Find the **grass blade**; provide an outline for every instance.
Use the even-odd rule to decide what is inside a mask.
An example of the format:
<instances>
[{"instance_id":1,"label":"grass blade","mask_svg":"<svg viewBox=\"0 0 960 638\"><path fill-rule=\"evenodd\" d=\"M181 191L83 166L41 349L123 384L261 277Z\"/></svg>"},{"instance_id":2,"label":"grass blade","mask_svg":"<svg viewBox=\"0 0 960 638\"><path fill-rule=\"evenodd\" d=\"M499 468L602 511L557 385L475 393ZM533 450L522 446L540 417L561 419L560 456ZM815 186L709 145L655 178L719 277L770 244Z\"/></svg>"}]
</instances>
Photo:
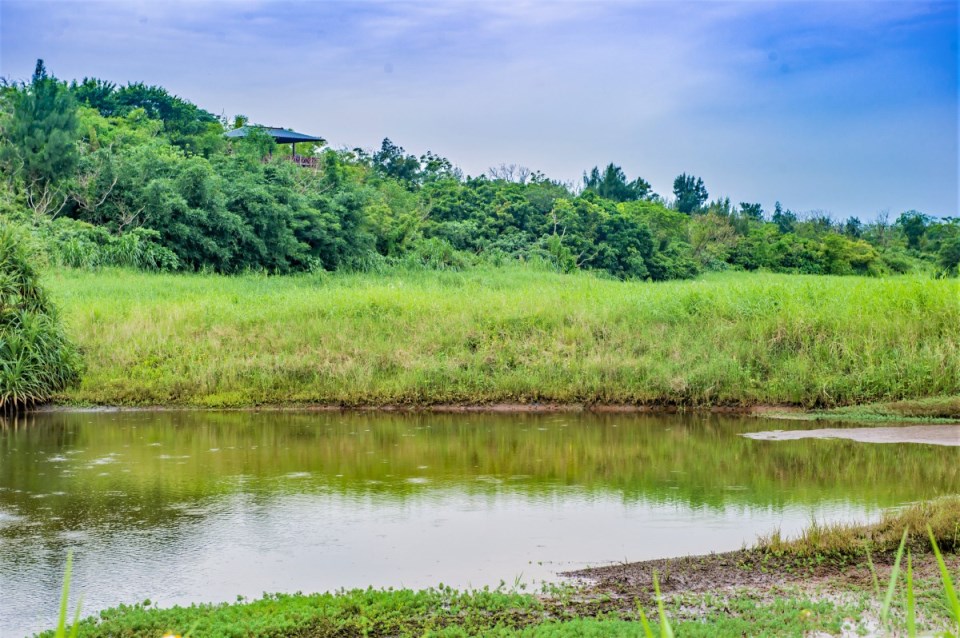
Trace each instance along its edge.
<instances>
[{"instance_id":1,"label":"grass blade","mask_svg":"<svg viewBox=\"0 0 960 638\"><path fill-rule=\"evenodd\" d=\"M660 630L661 638L675 638L669 622L666 616L656 571L653 571L653 579L660 622Z\"/></svg>"},{"instance_id":2,"label":"grass blade","mask_svg":"<svg viewBox=\"0 0 960 638\"><path fill-rule=\"evenodd\" d=\"M909 638L915 638L917 634L916 626L915 607L915 601L913 583L912 560L910 551L908 549L907 555L906 590L906 616L907 634Z\"/></svg>"},{"instance_id":3,"label":"grass blade","mask_svg":"<svg viewBox=\"0 0 960 638\"><path fill-rule=\"evenodd\" d=\"M643 629L645 638L655 638L654 634L647 619L643 610L638 602L638 610L640 617L641 622Z\"/></svg>"},{"instance_id":4,"label":"grass blade","mask_svg":"<svg viewBox=\"0 0 960 638\"><path fill-rule=\"evenodd\" d=\"M67 559L63 583L58 622L55 634L55 638L66 638L66 627L67 609L72 569L72 550L67 555Z\"/></svg>"},{"instance_id":5,"label":"grass blade","mask_svg":"<svg viewBox=\"0 0 960 638\"><path fill-rule=\"evenodd\" d=\"M73 624L71 628L70 634L70 638L77 638L79 631L79 624L81 612L82 602L83 597L81 593L75 612Z\"/></svg>"},{"instance_id":6,"label":"grass blade","mask_svg":"<svg viewBox=\"0 0 960 638\"><path fill-rule=\"evenodd\" d=\"M882 605L880 614L881 622L885 623L889 615L890 608L896 587L900 569L900 564L903 554L907 537L910 528L905 528L896 556L890 577L887 592Z\"/></svg>"},{"instance_id":7,"label":"grass blade","mask_svg":"<svg viewBox=\"0 0 960 638\"><path fill-rule=\"evenodd\" d=\"M870 552L869 546L866 546L866 556L869 569L871 573L875 596L879 600L881 593L878 575Z\"/></svg>"},{"instance_id":8,"label":"grass blade","mask_svg":"<svg viewBox=\"0 0 960 638\"><path fill-rule=\"evenodd\" d=\"M933 533L932 528L928 525L928 532L937 561L943 585L949 606L949 611L957 625L957 633L960 634L960 600L958 597L951 578Z\"/></svg>"}]
</instances>

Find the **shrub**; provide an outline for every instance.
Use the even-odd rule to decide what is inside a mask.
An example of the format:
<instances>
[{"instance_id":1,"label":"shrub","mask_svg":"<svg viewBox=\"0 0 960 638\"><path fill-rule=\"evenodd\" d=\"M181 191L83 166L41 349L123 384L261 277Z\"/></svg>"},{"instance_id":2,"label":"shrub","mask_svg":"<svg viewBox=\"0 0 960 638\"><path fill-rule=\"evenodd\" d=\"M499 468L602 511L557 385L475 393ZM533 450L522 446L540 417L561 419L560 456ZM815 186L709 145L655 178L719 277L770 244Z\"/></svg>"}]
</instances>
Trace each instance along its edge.
<instances>
[{"instance_id":1,"label":"shrub","mask_svg":"<svg viewBox=\"0 0 960 638\"><path fill-rule=\"evenodd\" d=\"M25 234L11 225L0 223L0 412L14 412L48 399L53 393L65 388L77 380L80 372L80 357L78 351L66 336L56 311L39 282L39 274L30 254L29 242Z\"/></svg>"}]
</instances>

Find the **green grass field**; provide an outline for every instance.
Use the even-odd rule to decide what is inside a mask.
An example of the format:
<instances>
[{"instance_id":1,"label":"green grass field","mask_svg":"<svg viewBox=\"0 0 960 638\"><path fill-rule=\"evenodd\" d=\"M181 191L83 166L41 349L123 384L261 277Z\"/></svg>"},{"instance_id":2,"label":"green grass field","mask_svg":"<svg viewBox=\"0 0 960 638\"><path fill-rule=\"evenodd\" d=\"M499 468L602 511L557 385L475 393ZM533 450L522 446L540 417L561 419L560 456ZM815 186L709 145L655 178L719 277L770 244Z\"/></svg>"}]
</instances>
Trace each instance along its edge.
<instances>
[{"instance_id":1,"label":"green grass field","mask_svg":"<svg viewBox=\"0 0 960 638\"><path fill-rule=\"evenodd\" d=\"M780 404L826 407L960 395L960 282L919 277L869 278L734 273L711 275L698 280L657 283L610 281L586 274L562 275L522 267L451 272L400 272L384 275L310 275L286 277L150 274L119 270L54 272L44 279L84 353L87 369L79 386L57 397L62 402L78 404L232 406L309 403L351 405L525 402L672 404L688 406Z\"/></svg>"}]
</instances>

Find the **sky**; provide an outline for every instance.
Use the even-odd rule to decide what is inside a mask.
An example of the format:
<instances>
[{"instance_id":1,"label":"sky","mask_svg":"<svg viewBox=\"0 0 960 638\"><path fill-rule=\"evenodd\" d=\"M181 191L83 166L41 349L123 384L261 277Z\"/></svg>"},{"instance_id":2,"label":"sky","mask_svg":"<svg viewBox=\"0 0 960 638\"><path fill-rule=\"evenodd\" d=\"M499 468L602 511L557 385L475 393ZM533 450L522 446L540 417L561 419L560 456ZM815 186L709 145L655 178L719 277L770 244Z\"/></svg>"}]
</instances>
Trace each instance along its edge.
<instances>
[{"instance_id":1,"label":"sky","mask_svg":"<svg viewBox=\"0 0 960 638\"><path fill-rule=\"evenodd\" d=\"M28 79L38 57L61 80L89 77L160 85L218 115L245 114L255 123L287 127L326 138L333 147L377 149L385 136L417 156L429 150L449 158L467 174L478 175L502 163L525 166L563 181L579 181L585 169L614 162L631 178L642 176L662 195L671 196L673 178L684 171L702 177L711 196L761 203L769 213L777 200L791 210L867 220L912 209L936 216L958 216L958 2L836 1L553 1L294 2L277 0L154 1L2 0L0 7L0 75L10 80Z\"/></svg>"}]
</instances>

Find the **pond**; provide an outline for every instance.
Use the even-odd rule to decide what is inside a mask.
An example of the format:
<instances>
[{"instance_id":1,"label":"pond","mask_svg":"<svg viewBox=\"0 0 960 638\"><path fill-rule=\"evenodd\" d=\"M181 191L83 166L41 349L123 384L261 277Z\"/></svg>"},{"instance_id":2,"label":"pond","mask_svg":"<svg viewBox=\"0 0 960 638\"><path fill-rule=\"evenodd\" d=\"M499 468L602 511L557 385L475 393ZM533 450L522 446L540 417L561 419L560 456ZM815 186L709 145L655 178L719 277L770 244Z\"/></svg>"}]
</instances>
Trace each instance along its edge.
<instances>
[{"instance_id":1,"label":"pond","mask_svg":"<svg viewBox=\"0 0 960 638\"><path fill-rule=\"evenodd\" d=\"M82 596L84 616L116 604L152 600L164 606L202 601L231 601L268 592L317 591L359 587L427 587L442 583L462 588L553 580L558 572L594 564L737 549L776 529L790 535L813 522L875 518L881 509L960 490L956 448L919 444L872 444L836 439L768 441L742 437L742 433L805 427L781 421L709 415L680 416L555 414L468 415L314 412L47 412L0 425L0 636L20 636L53 626L67 550L75 550L73 593Z\"/></svg>"}]
</instances>

